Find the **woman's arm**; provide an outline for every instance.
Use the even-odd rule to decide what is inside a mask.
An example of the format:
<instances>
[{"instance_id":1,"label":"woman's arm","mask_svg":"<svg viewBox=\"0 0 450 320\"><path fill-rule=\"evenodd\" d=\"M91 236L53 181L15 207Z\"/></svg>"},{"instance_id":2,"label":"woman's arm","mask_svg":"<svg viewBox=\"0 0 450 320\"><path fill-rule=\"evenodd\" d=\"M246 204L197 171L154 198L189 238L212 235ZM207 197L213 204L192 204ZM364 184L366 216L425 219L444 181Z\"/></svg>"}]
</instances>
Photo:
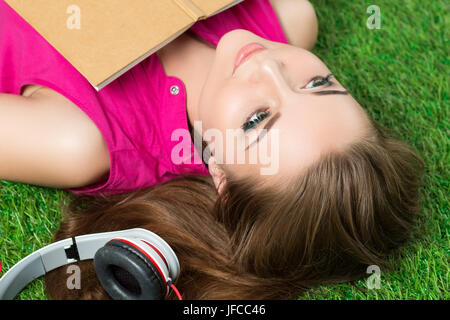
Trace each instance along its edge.
<instances>
[{"instance_id":1,"label":"woman's arm","mask_svg":"<svg viewBox=\"0 0 450 320\"><path fill-rule=\"evenodd\" d=\"M316 42L318 33L318 24L316 14L314 8L310 2L306 0L269 0L279 20L286 35L288 42L292 45L309 50L313 48Z\"/></svg>"},{"instance_id":2,"label":"woman's arm","mask_svg":"<svg viewBox=\"0 0 450 320\"><path fill-rule=\"evenodd\" d=\"M39 88L26 88L25 96L0 93L0 179L51 187L62 188L74 188L88 185L97 181L109 171L109 154L100 133L94 124L79 108L66 98L52 90L43 87Z\"/></svg>"}]
</instances>

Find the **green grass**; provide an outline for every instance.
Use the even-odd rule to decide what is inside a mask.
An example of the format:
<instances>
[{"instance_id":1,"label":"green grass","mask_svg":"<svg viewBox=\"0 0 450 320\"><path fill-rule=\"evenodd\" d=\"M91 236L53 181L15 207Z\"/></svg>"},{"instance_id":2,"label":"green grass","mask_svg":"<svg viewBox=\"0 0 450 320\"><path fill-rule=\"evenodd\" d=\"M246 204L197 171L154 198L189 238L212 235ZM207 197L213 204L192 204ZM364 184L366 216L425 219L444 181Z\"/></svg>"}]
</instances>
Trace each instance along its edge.
<instances>
[{"instance_id":1,"label":"green grass","mask_svg":"<svg viewBox=\"0 0 450 320\"><path fill-rule=\"evenodd\" d=\"M449 8L443 1L426 1L419 0L399 1L381 0L375 1L311 0L316 9L320 27L319 40L313 52L320 57L334 74L376 121L392 130L401 138L415 147L426 163L425 185L422 191L423 203L423 216L417 238L391 259L396 268L393 272L381 272L381 288L368 290L364 278L355 283L361 290L349 283L330 286L322 286L303 295L298 299L449 299L448 281L449 225L449 117L448 94L449 54L446 30L449 30L448 16ZM22 258L50 242L61 218L60 203L67 194L63 191L4 181L0 181L0 258L3 262L4 272ZM42 280L37 280L21 293L18 299L46 299ZM368 29L365 24L369 16L366 10L373 3L381 8L381 29Z\"/></svg>"}]
</instances>

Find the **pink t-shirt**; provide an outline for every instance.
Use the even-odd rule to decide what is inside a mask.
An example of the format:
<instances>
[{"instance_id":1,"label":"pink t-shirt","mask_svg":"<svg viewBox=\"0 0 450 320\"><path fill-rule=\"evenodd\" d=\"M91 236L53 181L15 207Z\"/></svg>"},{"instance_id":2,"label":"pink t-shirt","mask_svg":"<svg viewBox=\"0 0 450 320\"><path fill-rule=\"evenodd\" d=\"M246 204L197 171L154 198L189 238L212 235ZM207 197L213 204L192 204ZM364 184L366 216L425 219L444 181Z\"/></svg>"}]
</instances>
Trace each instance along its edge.
<instances>
[{"instance_id":1,"label":"pink t-shirt","mask_svg":"<svg viewBox=\"0 0 450 320\"><path fill-rule=\"evenodd\" d=\"M28 84L36 84L48 87L60 93L70 100L89 116L101 132L108 148L110 159L110 173L104 181L84 187L65 190L78 194L103 195L122 193L145 188L183 174L208 174L207 168L201 161L190 139L191 155L183 155L184 163L177 164L170 160L173 147L180 146L181 139L172 141L172 133L177 129L188 129L185 86L179 78L166 75L159 59L155 53L98 92L89 83L79 72L5 2L0 0L0 92L5 93L20 94L22 87ZM245 29L269 40L288 43L285 35L269 0L245 0L237 5L207 19L196 22L191 28L193 32L215 46L224 34L234 29Z\"/></svg>"}]
</instances>

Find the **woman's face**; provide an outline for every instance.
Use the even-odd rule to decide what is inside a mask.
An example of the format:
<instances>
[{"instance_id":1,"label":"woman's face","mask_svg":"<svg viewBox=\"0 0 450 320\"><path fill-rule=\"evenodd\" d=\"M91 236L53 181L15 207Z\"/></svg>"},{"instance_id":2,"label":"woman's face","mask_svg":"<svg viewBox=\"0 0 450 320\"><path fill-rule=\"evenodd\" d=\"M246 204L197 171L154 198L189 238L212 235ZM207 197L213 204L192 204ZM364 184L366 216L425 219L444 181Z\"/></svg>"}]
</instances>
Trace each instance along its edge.
<instances>
[{"instance_id":1,"label":"woman's face","mask_svg":"<svg viewBox=\"0 0 450 320\"><path fill-rule=\"evenodd\" d=\"M333 76L327 77L331 72L322 61L309 51L287 44L269 41L243 29L237 29L225 34L217 45L215 58L200 95L195 117L202 122L202 134L219 166L237 177L253 175L285 177L294 174L312 162L322 153L334 149L339 149L363 135L368 127L367 115L361 107ZM236 54L245 45L252 42L260 43L267 48L253 55L233 72ZM266 124L270 126L265 135L256 138ZM250 158L252 154L264 153L266 157ZM245 156L244 163L238 163L238 155ZM205 132L211 129L213 134L205 137ZM227 128L229 136L234 133L234 139L227 138ZM249 116L253 122L246 122Z\"/></svg>"}]
</instances>

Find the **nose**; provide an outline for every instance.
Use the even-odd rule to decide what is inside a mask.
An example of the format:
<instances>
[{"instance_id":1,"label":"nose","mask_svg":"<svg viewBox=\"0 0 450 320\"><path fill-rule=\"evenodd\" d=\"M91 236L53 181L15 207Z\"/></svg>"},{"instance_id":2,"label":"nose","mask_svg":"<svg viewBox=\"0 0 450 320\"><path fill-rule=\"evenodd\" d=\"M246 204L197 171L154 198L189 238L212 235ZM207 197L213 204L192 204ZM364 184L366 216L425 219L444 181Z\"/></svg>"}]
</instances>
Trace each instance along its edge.
<instances>
[{"instance_id":1,"label":"nose","mask_svg":"<svg viewBox=\"0 0 450 320\"><path fill-rule=\"evenodd\" d=\"M264 56L258 61L254 61L258 63L255 74L256 78L260 81L270 81L270 85L274 85L279 92L285 94L293 93L292 92L295 88L289 79L287 74L287 70L283 62L279 60L269 56Z\"/></svg>"}]
</instances>

